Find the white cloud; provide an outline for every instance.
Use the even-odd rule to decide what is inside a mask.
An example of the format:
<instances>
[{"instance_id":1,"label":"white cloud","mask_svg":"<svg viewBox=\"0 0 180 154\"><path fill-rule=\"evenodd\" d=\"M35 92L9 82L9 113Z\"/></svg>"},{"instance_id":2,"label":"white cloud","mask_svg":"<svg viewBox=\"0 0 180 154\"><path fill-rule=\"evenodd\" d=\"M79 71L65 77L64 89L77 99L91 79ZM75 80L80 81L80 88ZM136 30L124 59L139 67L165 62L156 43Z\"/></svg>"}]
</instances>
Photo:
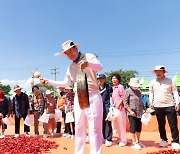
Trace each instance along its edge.
<instances>
[{"instance_id":1,"label":"white cloud","mask_svg":"<svg viewBox=\"0 0 180 154\"><path fill-rule=\"evenodd\" d=\"M2 84L3 85L10 85L11 89L12 89L10 93L13 94L13 88L15 85L19 85L22 89L22 91L26 91L27 93L30 92L31 92L31 84L33 80L34 82L34 84L38 84L40 82L39 79L35 79L34 77L34 79L30 78L26 80L10 80L6 79L0 80L0 81Z\"/></svg>"},{"instance_id":2,"label":"white cloud","mask_svg":"<svg viewBox=\"0 0 180 154\"><path fill-rule=\"evenodd\" d=\"M55 55L53 56L59 56L61 54L58 52L53 54Z\"/></svg>"}]
</instances>

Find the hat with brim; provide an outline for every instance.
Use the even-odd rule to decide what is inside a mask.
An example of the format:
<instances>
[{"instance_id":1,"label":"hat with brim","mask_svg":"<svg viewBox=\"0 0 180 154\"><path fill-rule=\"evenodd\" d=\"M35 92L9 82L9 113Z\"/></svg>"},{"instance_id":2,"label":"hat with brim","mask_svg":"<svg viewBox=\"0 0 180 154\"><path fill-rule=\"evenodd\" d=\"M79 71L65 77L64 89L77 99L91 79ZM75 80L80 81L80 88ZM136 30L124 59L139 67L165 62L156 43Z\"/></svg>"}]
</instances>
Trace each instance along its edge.
<instances>
[{"instance_id":1,"label":"hat with brim","mask_svg":"<svg viewBox=\"0 0 180 154\"><path fill-rule=\"evenodd\" d=\"M48 90L46 90L45 94L47 95L52 94L52 91Z\"/></svg>"},{"instance_id":2,"label":"hat with brim","mask_svg":"<svg viewBox=\"0 0 180 154\"><path fill-rule=\"evenodd\" d=\"M138 79L136 78L131 78L129 84L129 86L134 87L140 87L140 84Z\"/></svg>"},{"instance_id":3,"label":"hat with brim","mask_svg":"<svg viewBox=\"0 0 180 154\"><path fill-rule=\"evenodd\" d=\"M64 56L66 51L75 46L78 48L80 45L81 44L74 44L73 41L69 40L65 42L61 45L63 51L61 52L60 56Z\"/></svg>"},{"instance_id":4,"label":"hat with brim","mask_svg":"<svg viewBox=\"0 0 180 154\"><path fill-rule=\"evenodd\" d=\"M164 66L160 65L157 66L150 72L155 73L155 71L165 71L163 72L167 73L167 71Z\"/></svg>"},{"instance_id":5,"label":"hat with brim","mask_svg":"<svg viewBox=\"0 0 180 154\"><path fill-rule=\"evenodd\" d=\"M18 91L16 90L21 90L22 89L19 85L15 85L13 89L14 92Z\"/></svg>"},{"instance_id":6,"label":"hat with brim","mask_svg":"<svg viewBox=\"0 0 180 154\"><path fill-rule=\"evenodd\" d=\"M99 79L102 78L106 78L106 75L104 74L100 74L96 77Z\"/></svg>"}]
</instances>

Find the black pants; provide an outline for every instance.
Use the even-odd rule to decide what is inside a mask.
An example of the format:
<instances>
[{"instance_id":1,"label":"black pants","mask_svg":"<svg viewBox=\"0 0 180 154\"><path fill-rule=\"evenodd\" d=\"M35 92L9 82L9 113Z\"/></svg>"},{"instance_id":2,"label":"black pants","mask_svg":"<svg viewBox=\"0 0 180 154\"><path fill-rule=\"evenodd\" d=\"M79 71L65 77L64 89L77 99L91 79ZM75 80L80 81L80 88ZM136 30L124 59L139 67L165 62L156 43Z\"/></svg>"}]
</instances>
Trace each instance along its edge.
<instances>
[{"instance_id":1,"label":"black pants","mask_svg":"<svg viewBox=\"0 0 180 154\"><path fill-rule=\"evenodd\" d=\"M71 135L75 135L75 123L73 122L69 123L65 123L67 124L67 128L68 132L67 133ZM72 130L71 128L72 125Z\"/></svg>"},{"instance_id":2,"label":"black pants","mask_svg":"<svg viewBox=\"0 0 180 154\"><path fill-rule=\"evenodd\" d=\"M142 127L142 123L140 118L132 117L134 116L129 115L128 117L130 125L130 133L134 133L133 134L137 132L140 133L141 133Z\"/></svg>"},{"instance_id":3,"label":"black pants","mask_svg":"<svg viewBox=\"0 0 180 154\"><path fill-rule=\"evenodd\" d=\"M103 109L103 127L102 125L103 138L109 141L112 141L112 128L111 121L105 120L109 111L109 107L107 107Z\"/></svg>"},{"instance_id":4,"label":"black pants","mask_svg":"<svg viewBox=\"0 0 180 154\"><path fill-rule=\"evenodd\" d=\"M15 134L20 134L20 122L21 116L19 119L15 114ZM24 124L24 132L30 132L30 127ZM22 117L25 121L25 119L27 115L23 115Z\"/></svg>"},{"instance_id":5,"label":"black pants","mask_svg":"<svg viewBox=\"0 0 180 154\"><path fill-rule=\"evenodd\" d=\"M177 115L175 110L175 106L170 106L172 107L155 107L155 113L157 118L159 130L160 135L161 139L164 139L162 140L167 141L166 131L165 127L166 121L166 117L167 115L168 122L170 127L172 139L173 139L172 142L174 142L178 143L179 141L179 133L177 125Z\"/></svg>"},{"instance_id":6,"label":"black pants","mask_svg":"<svg viewBox=\"0 0 180 154\"><path fill-rule=\"evenodd\" d=\"M7 125L3 123L2 125L2 129L7 129Z\"/></svg>"},{"instance_id":7,"label":"black pants","mask_svg":"<svg viewBox=\"0 0 180 154\"><path fill-rule=\"evenodd\" d=\"M56 133L61 133L61 122L57 122L56 129Z\"/></svg>"}]
</instances>

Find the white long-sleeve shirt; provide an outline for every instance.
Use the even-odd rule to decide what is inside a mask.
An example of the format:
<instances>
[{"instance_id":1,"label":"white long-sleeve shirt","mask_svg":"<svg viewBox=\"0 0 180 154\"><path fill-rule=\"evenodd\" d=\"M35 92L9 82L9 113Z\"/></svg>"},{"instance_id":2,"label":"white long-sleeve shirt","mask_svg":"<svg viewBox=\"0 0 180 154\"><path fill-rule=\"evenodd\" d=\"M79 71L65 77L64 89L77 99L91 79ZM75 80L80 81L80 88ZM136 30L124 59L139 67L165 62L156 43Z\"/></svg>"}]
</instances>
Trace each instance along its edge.
<instances>
[{"instance_id":1,"label":"white long-sleeve shirt","mask_svg":"<svg viewBox=\"0 0 180 154\"><path fill-rule=\"evenodd\" d=\"M170 78L164 77L164 79L162 80L155 79L150 82L149 93L149 99L150 103L153 103L155 107L167 107L177 105L179 104L179 98L177 88L174 82Z\"/></svg>"},{"instance_id":2,"label":"white long-sleeve shirt","mask_svg":"<svg viewBox=\"0 0 180 154\"><path fill-rule=\"evenodd\" d=\"M98 85L96 71L101 71L103 69L102 65L93 54L85 53L87 54L82 54L80 58L80 61L83 60L88 62L88 67L86 67L83 71L85 74L86 72L88 86L89 94L94 93L98 91ZM75 93L77 91L76 78L78 72L81 71L78 64L77 64L73 62L72 63L68 68L66 74L66 75L63 81L57 81L49 80L49 84L55 86L62 87L66 87L72 80L75 84L74 85L74 89Z\"/></svg>"}]
</instances>

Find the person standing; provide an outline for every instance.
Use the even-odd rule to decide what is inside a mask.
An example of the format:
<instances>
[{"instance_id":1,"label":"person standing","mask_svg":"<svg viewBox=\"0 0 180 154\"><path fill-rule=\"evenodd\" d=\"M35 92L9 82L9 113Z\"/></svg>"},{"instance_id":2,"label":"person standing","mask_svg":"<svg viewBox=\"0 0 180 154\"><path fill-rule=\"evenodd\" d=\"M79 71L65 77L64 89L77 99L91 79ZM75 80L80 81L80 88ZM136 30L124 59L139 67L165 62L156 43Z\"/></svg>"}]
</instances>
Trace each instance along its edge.
<instances>
[{"instance_id":1,"label":"person standing","mask_svg":"<svg viewBox=\"0 0 180 154\"><path fill-rule=\"evenodd\" d=\"M120 113L116 119L115 121L116 123L117 128L117 132L119 136L119 146L123 146L122 147L126 145L127 144L126 131L126 112L124 108L123 98L124 96L124 89L123 85L120 84L121 78L119 74L118 73L114 73L112 76L112 82L114 86L113 87L112 99L114 104L114 107L117 109L119 109Z\"/></svg>"},{"instance_id":2,"label":"person standing","mask_svg":"<svg viewBox=\"0 0 180 154\"><path fill-rule=\"evenodd\" d=\"M0 134L0 138L5 138L5 134L3 133L5 133L5 129L7 129L7 126L4 122L3 124L3 120L1 120L10 114L10 110L11 106L10 107L11 102L9 98L5 96L3 91L0 91L0 121L2 124L2 132Z\"/></svg>"},{"instance_id":3,"label":"person standing","mask_svg":"<svg viewBox=\"0 0 180 154\"><path fill-rule=\"evenodd\" d=\"M15 85L13 90L16 94L13 98L12 102L13 108L13 112L15 115L15 136L14 136L15 138L20 136L20 120L22 117L25 121L26 116L29 115L30 117L29 102L28 95L22 92L21 93L21 89L19 85ZM24 128L25 136L29 137L30 127L25 124L24 123Z\"/></svg>"},{"instance_id":4,"label":"person standing","mask_svg":"<svg viewBox=\"0 0 180 154\"><path fill-rule=\"evenodd\" d=\"M177 124L178 121L176 111L180 111L179 102L179 98L176 85L175 84L172 80L172 79L166 77L165 74L167 71L164 66L157 65L152 71L156 76L156 79L152 80L150 83L149 91L149 95L150 107L155 109L156 119L157 117L159 131L160 135L161 141L159 144L160 147L164 147L168 146L168 141L166 133L165 125L166 121L166 115L170 127L172 138L173 139L171 145L173 150L174 149L178 150L180 149L179 138L179 132Z\"/></svg>"},{"instance_id":5,"label":"person standing","mask_svg":"<svg viewBox=\"0 0 180 154\"><path fill-rule=\"evenodd\" d=\"M75 132L74 111L74 93L73 89L71 85L70 85L66 87L65 86L66 96L66 100L65 107L66 117L65 122L67 125L68 135L65 137L69 138L74 139Z\"/></svg>"},{"instance_id":6,"label":"person standing","mask_svg":"<svg viewBox=\"0 0 180 154\"><path fill-rule=\"evenodd\" d=\"M65 87L59 87L60 92L58 96L57 103L57 109L60 110L61 110L62 114L63 121L64 125L63 128L64 126L64 131L62 135L64 137L66 137L68 132L67 125L65 122L66 115L65 112L65 104L66 100L65 98L66 96ZM56 132L57 136L60 135L61 131L61 122L57 122L57 127Z\"/></svg>"},{"instance_id":7,"label":"person standing","mask_svg":"<svg viewBox=\"0 0 180 154\"><path fill-rule=\"evenodd\" d=\"M35 84L32 88L32 91L34 95L33 94L33 99L32 106L34 117L34 136L37 137L39 136L39 121L38 121L41 115L43 114L46 102L46 99L45 99L43 94L40 91L38 86L36 85ZM47 125L48 124L44 123L43 122L44 134L47 134Z\"/></svg>"},{"instance_id":8,"label":"person standing","mask_svg":"<svg viewBox=\"0 0 180 154\"><path fill-rule=\"evenodd\" d=\"M105 141L105 146L109 147L112 146L112 128L111 121L106 120L106 118L109 112L109 108L110 108L112 102L110 102L112 95L113 90L111 86L110 85L106 83L106 76L103 74L99 74L98 77L99 85L99 89L102 97L103 103L103 120L102 124L103 130L103 137Z\"/></svg>"},{"instance_id":9,"label":"person standing","mask_svg":"<svg viewBox=\"0 0 180 154\"><path fill-rule=\"evenodd\" d=\"M52 137L56 136L55 131L54 133L56 123L55 122L55 113L56 105L56 101L53 96L51 91L50 90L46 90L45 95L46 93L46 102L47 100L45 111L47 115L48 113L49 119L48 124L50 124L52 129L51 134L51 136L54 136ZM50 130L46 131L49 132L49 131Z\"/></svg>"},{"instance_id":10,"label":"person standing","mask_svg":"<svg viewBox=\"0 0 180 154\"><path fill-rule=\"evenodd\" d=\"M133 144L132 148L139 150L144 146L140 141L140 135L142 128L142 124L141 119L143 112L142 94L139 88L140 87L139 80L136 78L131 78L129 84L130 87L129 88L125 90L124 98L124 102L125 108L127 112L128 117L130 124L130 133L132 134L132 138Z\"/></svg>"},{"instance_id":11,"label":"person standing","mask_svg":"<svg viewBox=\"0 0 180 154\"><path fill-rule=\"evenodd\" d=\"M96 71L101 71L103 68L101 64L93 54L88 53L84 54L78 51L79 44L74 44L73 41L69 40L62 44L62 48L63 50L61 54L62 55L66 55L72 62L72 64L68 67L66 75L64 81L54 81L43 79L41 79L41 83L47 83L51 85L62 87L65 87L71 83L71 81L75 83L75 96L74 100L75 122L75 154L84 154L85 152L86 136L86 124L88 121L89 135L90 143L91 147L90 152L92 154L101 154L102 152L102 124L103 106L102 99L100 93L98 89L98 84L97 80ZM80 108L77 91L77 87L76 78L79 71L83 71L85 74L86 72L88 88L89 96L89 107L82 109Z\"/></svg>"}]
</instances>

